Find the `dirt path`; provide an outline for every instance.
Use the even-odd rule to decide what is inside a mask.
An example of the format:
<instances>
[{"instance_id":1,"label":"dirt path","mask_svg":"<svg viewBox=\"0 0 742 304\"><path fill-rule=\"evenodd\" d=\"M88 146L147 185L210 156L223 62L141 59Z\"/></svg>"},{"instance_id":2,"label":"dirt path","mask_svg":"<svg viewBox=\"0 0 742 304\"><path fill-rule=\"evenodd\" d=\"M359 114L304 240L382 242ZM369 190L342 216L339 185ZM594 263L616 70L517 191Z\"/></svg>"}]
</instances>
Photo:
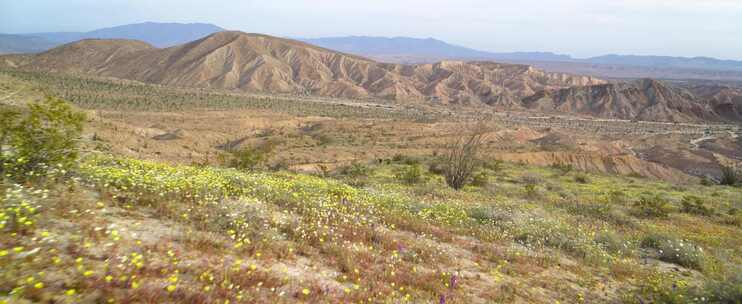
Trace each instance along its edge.
<instances>
[{"instance_id":1,"label":"dirt path","mask_svg":"<svg viewBox=\"0 0 742 304\"><path fill-rule=\"evenodd\" d=\"M715 137L716 136L709 135L705 135L705 136L695 139L694 139L690 141L691 147L691 149L695 150L699 149L699 145L698 144L704 141L714 139Z\"/></svg>"},{"instance_id":2,"label":"dirt path","mask_svg":"<svg viewBox=\"0 0 742 304\"><path fill-rule=\"evenodd\" d=\"M0 97L0 101L4 101L17 94L21 92L23 90L18 90L18 91L11 93L1 98Z\"/></svg>"}]
</instances>

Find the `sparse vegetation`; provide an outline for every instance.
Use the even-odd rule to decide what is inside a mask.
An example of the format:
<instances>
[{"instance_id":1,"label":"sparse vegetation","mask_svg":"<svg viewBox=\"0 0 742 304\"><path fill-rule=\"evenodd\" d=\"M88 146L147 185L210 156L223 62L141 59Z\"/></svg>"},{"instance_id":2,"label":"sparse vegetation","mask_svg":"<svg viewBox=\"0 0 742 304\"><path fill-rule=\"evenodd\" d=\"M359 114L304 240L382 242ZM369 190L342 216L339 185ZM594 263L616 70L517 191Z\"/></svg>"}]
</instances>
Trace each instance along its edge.
<instances>
[{"instance_id":1,"label":"sparse vegetation","mask_svg":"<svg viewBox=\"0 0 742 304\"><path fill-rule=\"evenodd\" d=\"M419 183L424 179L423 174L421 166L418 164L413 164L409 165L405 165L399 169L398 169L396 175L395 173L395 178L406 184L413 185Z\"/></svg>"},{"instance_id":2,"label":"sparse vegetation","mask_svg":"<svg viewBox=\"0 0 742 304\"><path fill-rule=\"evenodd\" d=\"M476 171L477 167L481 165L478 154L484 143L487 128L483 123L476 124L469 135L458 137L452 142L448 144L446 153L443 157L442 164L444 177L448 185L454 189L458 190L462 188L471 181L472 175Z\"/></svg>"},{"instance_id":3,"label":"sparse vegetation","mask_svg":"<svg viewBox=\"0 0 742 304\"><path fill-rule=\"evenodd\" d=\"M701 215L708 216L713 214L713 210L710 209L700 197L696 196L688 195L690 196L684 196L681 202L681 211L687 213L696 214Z\"/></svg>"},{"instance_id":4,"label":"sparse vegetation","mask_svg":"<svg viewBox=\"0 0 742 304\"><path fill-rule=\"evenodd\" d=\"M274 146L272 143L268 142L254 147L250 146L246 146L239 148L235 148L228 151L228 154L222 162L228 167L243 170L253 170L265 164L273 152Z\"/></svg>"},{"instance_id":5,"label":"sparse vegetation","mask_svg":"<svg viewBox=\"0 0 742 304\"><path fill-rule=\"evenodd\" d=\"M722 175L720 180L720 184L723 185L733 186L737 184L739 181L739 174L737 168L734 166L723 166L722 169Z\"/></svg>"},{"instance_id":6,"label":"sparse vegetation","mask_svg":"<svg viewBox=\"0 0 742 304\"><path fill-rule=\"evenodd\" d=\"M46 183L5 181L0 183L0 302L103 302L284 303L288 302L399 303L477 303L519 302L528 303L637 303L690 302L733 303L739 297L741 253L740 228L742 189L716 185L674 184L647 177L642 179L550 166L539 166L499 161L479 162L461 189L451 188L445 178L445 140L414 141L421 133L408 134L421 125L412 122L370 118L375 110L359 111L366 120L346 124L328 117L344 115L321 105L307 111L324 117L299 120L289 119L291 106L278 104L264 108L275 110L287 107L281 116L246 115L271 122L245 125L246 131L201 142L147 140L187 114L153 116L162 120L162 126L140 123L142 136L115 141L107 130L121 130L129 115L155 115L150 113L118 112L100 96L98 108L82 138L96 138L68 168L65 179L54 179ZM224 138L240 138L229 143L251 150L237 166L237 156L227 155L238 169L215 166L206 153L183 160L165 157L169 149L198 145L221 148ZM139 94L154 101L166 99L149 95L177 89L149 87L141 90L121 88L120 94ZM81 84L71 80L55 90L93 89L104 93L103 84ZM483 157L502 150L485 140L480 150ZM320 129L334 140L319 148L315 135ZM276 144L259 158L253 152L267 142ZM190 92L205 97L213 91ZM302 168L289 170L283 161ZM111 100L135 101L119 95ZM93 148L105 144L109 152ZM525 152L533 146L517 146ZM142 103L140 110L155 105ZM430 158L436 149L444 152Z\"/></svg>"},{"instance_id":7,"label":"sparse vegetation","mask_svg":"<svg viewBox=\"0 0 742 304\"><path fill-rule=\"evenodd\" d=\"M77 143L83 128L84 115L75 111L63 101L57 98L47 97L42 103L29 103L26 110L18 110L7 107L0 108L0 175L19 181L45 176L47 171L52 170L62 171L69 170L75 163L78 153Z\"/></svg>"},{"instance_id":8,"label":"sparse vegetation","mask_svg":"<svg viewBox=\"0 0 742 304\"><path fill-rule=\"evenodd\" d=\"M699 270L703 270L705 256L702 248L686 240L681 240L662 235L654 234L650 234L641 240L641 246L645 248L649 248L657 250L657 258L663 261L676 264L682 266Z\"/></svg>"},{"instance_id":9,"label":"sparse vegetation","mask_svg":"<svg viewBox=\"0 0 742 304\"><path fill-rule=\"evenodd\" d=\"M673 209L669 202L666 199L659 195L643 195L638 201L634 203L634 212L637 216L646 217L656 217L663 218L668 216Z\"/></svg>"}]
</instances>

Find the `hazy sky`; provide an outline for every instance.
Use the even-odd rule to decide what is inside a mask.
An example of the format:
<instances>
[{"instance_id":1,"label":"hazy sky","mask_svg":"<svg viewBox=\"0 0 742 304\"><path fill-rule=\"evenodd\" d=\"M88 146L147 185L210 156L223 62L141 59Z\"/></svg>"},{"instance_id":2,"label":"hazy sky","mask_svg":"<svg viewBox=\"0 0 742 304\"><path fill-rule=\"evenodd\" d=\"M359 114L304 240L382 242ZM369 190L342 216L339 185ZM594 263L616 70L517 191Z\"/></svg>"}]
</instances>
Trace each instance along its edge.
<instances>
[{"instance_id":1,"label":"hazy sky","mask_svg":"<svg viewBox=\"0 0 742 304\"><path fill-rule=\"evenodd\" d=\"M354 35L432 37L474 48L491 51L550 51L582 57L611 53L648 55L703 56L742 60L742 0L460 0L206 0L0 0L0 33L21 33L47 31L85 31L98 28L145 21L184 22L208 22L230 29L290 37L312 37Z\"/></svg>"}]
</instances>

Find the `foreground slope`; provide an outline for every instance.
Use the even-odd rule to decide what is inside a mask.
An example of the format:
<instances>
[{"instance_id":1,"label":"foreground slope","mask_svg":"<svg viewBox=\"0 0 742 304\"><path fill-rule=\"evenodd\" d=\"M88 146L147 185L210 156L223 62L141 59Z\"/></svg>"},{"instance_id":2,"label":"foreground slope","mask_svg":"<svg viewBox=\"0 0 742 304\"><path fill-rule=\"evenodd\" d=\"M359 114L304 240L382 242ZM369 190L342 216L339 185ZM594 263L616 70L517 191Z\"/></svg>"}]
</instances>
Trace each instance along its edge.
<instances>
[{"instance_id":1,"label":"foreground slope","mask_svg":"<svg viewBox=\"0 0 742 304\"><path fill-rule=\"evenodd\" d=\"M562 172L510 164L490 172L489 186L467 187L463 192L448 190L439 177L427 172L418 184L408 184L396 178L394 172L407 166L401 163L370 168L366 173L338 178L365 178L368 186L356 188L332 179L297 174L248 172L217 168L180 166L97 155L84 160L72 179L43 191L25 186L0 184L4 214L19 204L26 225L8 225L0 233L0 289L7 295L0 300L18 300L68 302L112 302L283 303L374 303L401 302L490 303L495 302L528 303L580 302L603 303L652 303L701 296L712 302L732 299L741 281L740 271L739 215L729 211L739 207L740 189L694 186L683 189L645 180ZM669 201L668 216L653 215L651 207L632 203L637 196ZM702 205L686 207L679 202L697 194Z\"/></svg>"}]
</instances>

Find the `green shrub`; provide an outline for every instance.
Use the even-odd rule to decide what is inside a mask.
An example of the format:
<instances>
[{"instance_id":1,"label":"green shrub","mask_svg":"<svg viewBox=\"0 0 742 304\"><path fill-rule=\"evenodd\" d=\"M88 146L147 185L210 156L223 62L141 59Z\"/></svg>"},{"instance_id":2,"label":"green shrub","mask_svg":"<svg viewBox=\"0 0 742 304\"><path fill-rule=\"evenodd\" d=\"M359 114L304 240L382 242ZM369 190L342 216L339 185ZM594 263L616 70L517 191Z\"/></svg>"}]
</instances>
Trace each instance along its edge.
<instances>
[{"instance_id":1,"label":"green shrub","mask_svg":"<svg viewBox=\"0 0 742 304\"><path fill-rule=\"evenodd\" d=\"M669 215L672 210L672 208L668 201L659 195L652 196L647 196L641 197L638 201L634 203L634 214L638 216L645 217L660 217L660 218L669 216Z\"/></svg>"},{"instance_id":2,"label":"green shrub","mask_svg":"<svg viewBox=\"0 0 742 304\"><path fill-rule=\"evenodd\" d=\"M403 154L397 153L392 157L392 161L396 163L400 163L408 165L416 165L420 164L420 160L419 159L415 157L409 156Z\"/></svg>"},{"instance_id":3,"label":"green shrub","mask_svg":"<svg viewBox=\"0 0 742 304\"><path fill-rule=\"evenodd\" d=\"M349 165L342 167L338 170L341 175L347 176L352 178L356 178L367 177L371 171L369 167L361 163L355 162Z\"/></svg>"},{"instance_id":4,"label":"green shrub","mask_svg":"<svg viewBox=\"0 0 742 304\"><path fill-rule=\"evenodd\" d=\"M26 111L17 111L11 108L0 108L0 174L18 180L27 180L43 176L51 169L64 171L75 165L79 151L77 147L77 142L82 132L85 118L84 114L73 110L71 106L59 98L47 97L42 103L28 103Z\"/></svg>"},{"instance_id":5,"label":"green shrub","mask_svg":"<svg viewBox=\"0 0 742 304\"><path fill-rule=\"evenodd\" d=\"M529 183L529 184L524 185L526 196L530 197L534 197L538 196L538 191L536 185L537 184L533 184Z\"/></svg>"},{"instance_id":6,"label":"green shrub","mask_svg":"<svg viewBox=\"0 0 742 304\"><path fill-rule=\"evenodd\" d=\"M719 281L713 280L708 280L701 286L693 290L690 295L685 298L691 298L706 299L710 303L742 303L742 269L737 269L732 275Z\"/></svg>"},{"instance_id":7,"label":"green shrub","mask_svg":"<svg viewBox=\"0 0 742 304\"><path fill-rule=\"evenodd\" d=\"M445 173L445 169L441 161L439 160L435 160L429 164L428 169L429 172L438 175L442 175Z\"/></svg>"},{"instance_id":8,"label":"green shrub","mask_svg":"<svg viewBox=\"0 0 742 304\"><path fill-rule=\"evenodd\" d=\"M318 143L319 146L325 146L330 145L335 142L334 138L331 137L331 136L324 134L315 134L314 136L313 134L313 139L315 139Z\"/></svg>"},{"instance_id":9,"label":"green shrub","mask_svg":"<svg viewBox=\"0 0 742 304\"><path fill-rule=\"evenodd\" d=\"M658 258L659 260L698 270L703 270L704 267L705 255L700 247L688 241L678 239L664 235L656 234L651 234L644 237L641 242L641 247L653 249L657 250Z\"/></svg>"},{"instance_id":10,"label":"green shrub","mask_svg":"<svg viewBox=\"0 0 742 304\"><path fill-rule=\"evenodd\" d=\"M498 172L502 170L504 163L504 161L500 160L494 160L490 161L486 161L482 162L482 167L486 169L490 170L494 172Z\"/></svg>"},{"instance_id":11,"label":"green shrub","mask_svg":"<svg viewBox=\"0 0 742 304\"><path fill-rule=\"evenodd\" d=\"M395 172L395 178L405 183L410 185L420 183L423 179L423 173L420 165L407 165Z\"/></svg>"},{"instance_id":12,"label":"green shrub","mask_svg":"<svg viewBox=\"0 0 742 304\"><path fill-rule=\"evenodd\" d=\"M682 198L681 204L681 211L687 213L708 216L713 214L713 210L710 208L705 206L704 202L701 198L696 196L689 195Z\"/></svg>"},{"instance_id":13,"label":"green shrub","mask_svg":"<svg viewBox=\"0 0 742 304\"><path fill-rule=\"evenodd\" d=\"M357 187L362 187L366 185L368 177L371 171L369 167L363 164L359 163L354 163L347 166L342 167L337 171L342 175L346 177L346 182L351 185Z\"/></svg>"},{"instance_id":14,"label":"green shrub","mask_svg":"<svg viewBox=\"0 0 742 304\"><path fill-rule=\"evenodd\" d=\"M732 166L723 166L722 169L722 174L720 182L721 185L728 185L732 186L737 184L739 181L739 175L736 168Z\"/></svg>"},{"instance_id":15,"label":"green shrub","mask_svg":"<svg viewBox=\"0 0 742 304\"><path fill-rule=\"evenodd\" d=\"M268 141L267 143L253 147L251 146L247 146L242 148L229 151L229 157L225 162L228 167L244 170L253 170L265 164L274 151L274 145Z\"/></svg>"},{"instance_id":16,"label":"green shrub","mask_svg":"<svg viewBox=\"0 0 742 304\"><path fill-rule=\"evenodd\" d=\"M553 169L557 170L561 175L565 175L573 171L574 167L570 164L563 163L559 162L561 163L555 163L550 166Z\"/></svg>"},{"instance_id":17,"label":"green shrub","mask_svg":"<svg viewBox=\"0 0 742 304\"><path fill-rule=\"evenodd\" d=\"M582 184L586 184L589 183L589 179L586 175L580 174L574 177L575 182Z\"/></svg>"},{"instance_id":18,"label":"green shrub","mask_svg":"<svg viewBox=\"0 0 742 304\"><path fill-rule=\"evenodd\" d=\"M614 190L610 192L609 191L608 198L611 203L618 204L622 204L626 203L627 199L627 194L622 191L618 190Z\"/></svg>"},{"instance_id":19,"label":"green shrub","mask_svg":"<svg viewBox=\"0 0 742 304\"><path fill-rule=\"evenodd\" d=\"M635 243L630 242L626 240L620 235L614 232L610 231L602 231L597 234L595 238L595 242L608 252L614 254L622 256L628 256L633 255L635 248Z\"/></svg>"},{"instance_id":20,"label":"green shrub","mask_svg":"<svg viewBox=\"0 0 742 304\"><path fill-rule=\"evenodd\" d=\"M489 184L489 178L485 171L480 171L472 176L471 185L478 187L483 187Z\"/></svg>"}]
</instances>

